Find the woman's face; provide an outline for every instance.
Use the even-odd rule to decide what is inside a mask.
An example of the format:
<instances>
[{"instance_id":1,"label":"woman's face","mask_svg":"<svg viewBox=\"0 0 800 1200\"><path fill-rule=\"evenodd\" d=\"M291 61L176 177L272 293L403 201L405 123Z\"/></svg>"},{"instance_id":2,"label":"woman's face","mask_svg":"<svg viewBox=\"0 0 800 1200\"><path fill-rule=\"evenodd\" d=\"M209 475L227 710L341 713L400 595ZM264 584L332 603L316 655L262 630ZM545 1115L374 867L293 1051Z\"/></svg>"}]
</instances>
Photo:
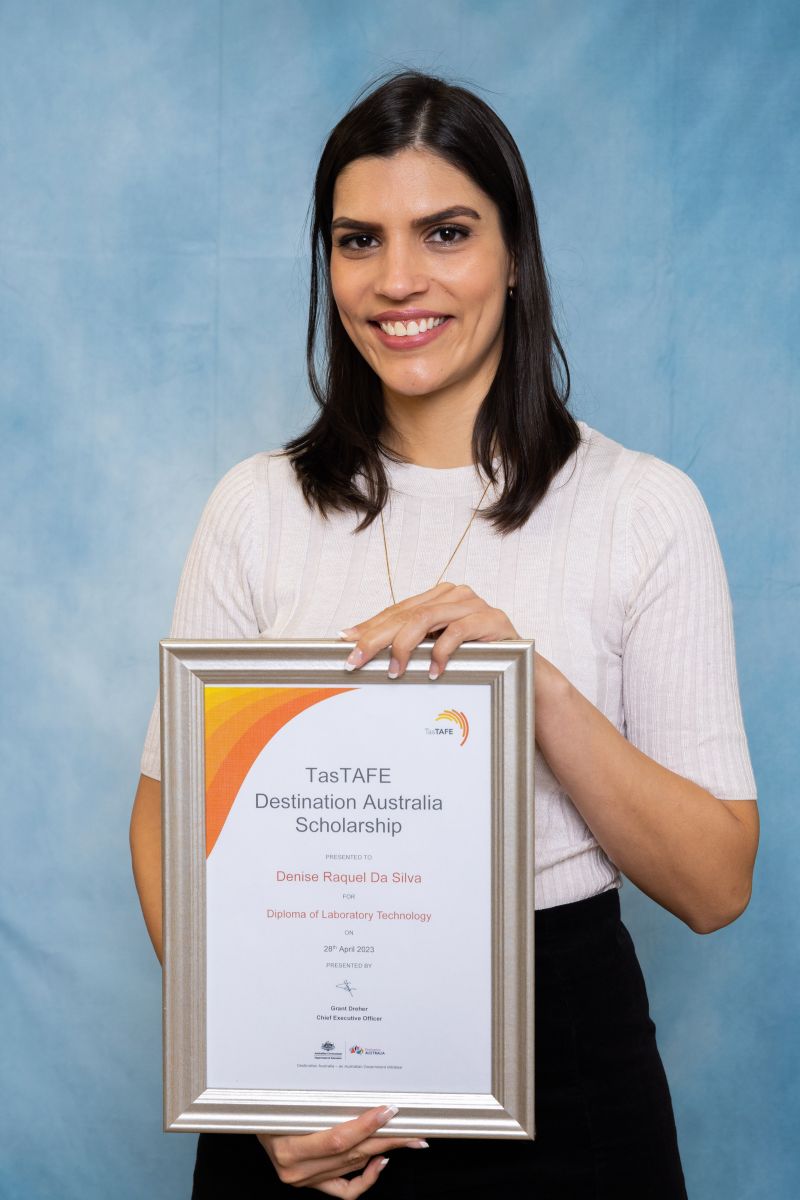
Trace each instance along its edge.
<instances>
[{"instance_id":1,"label":"woman's face","mask_svg":"<svg viewBox=\"0 0 800 1200\"><path fill-rule=\"evenodd\" d=\"M331 274L333 295L346 332L382 381L386 401L415 397L483 400L499 364L507 289L514 284L513 267L504 242L497 206L466 174L429 150L407 149L388 157L363 157L353 161L337 177L333 199Z\"/></svg>"}]
</instances>

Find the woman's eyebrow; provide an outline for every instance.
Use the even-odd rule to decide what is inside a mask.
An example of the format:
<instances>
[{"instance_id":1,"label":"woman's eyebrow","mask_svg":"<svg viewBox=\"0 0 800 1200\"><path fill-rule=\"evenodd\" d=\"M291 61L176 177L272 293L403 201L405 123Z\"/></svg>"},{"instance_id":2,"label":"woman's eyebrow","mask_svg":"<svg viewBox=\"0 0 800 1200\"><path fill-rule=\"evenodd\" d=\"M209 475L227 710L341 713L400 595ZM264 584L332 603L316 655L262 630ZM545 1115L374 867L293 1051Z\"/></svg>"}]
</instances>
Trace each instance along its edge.
<instances>
[{"instance_id":1,"label":"woman's eyebrow","mask_svg":"<svg viewBox=\"0 0 800 1200\"><path fill-rule=\"evenodd\" d=\"M480 220L480 214L473 209L465 206L453 206L441 211L414 219L411 223L413 228L420 228L430 224L440 223L461 216L471 217L476 220ZM343 227L360 229L372 232L379 232L383 227L378 223L354 219L343 216L335 219L330 226L332 231Z\"/></svg>"}]
</instances>

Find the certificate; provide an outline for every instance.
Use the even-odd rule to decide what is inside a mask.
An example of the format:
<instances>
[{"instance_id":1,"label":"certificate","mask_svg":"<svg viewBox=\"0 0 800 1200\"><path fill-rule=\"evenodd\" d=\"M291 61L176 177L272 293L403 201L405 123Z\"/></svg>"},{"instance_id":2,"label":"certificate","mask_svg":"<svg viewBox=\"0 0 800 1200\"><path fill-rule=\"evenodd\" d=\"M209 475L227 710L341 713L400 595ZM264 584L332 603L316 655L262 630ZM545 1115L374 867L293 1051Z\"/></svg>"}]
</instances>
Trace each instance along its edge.
<instances>
[{"instance_id":1,"label":"certificate","mask_svg":"<svg viewBox=\"0 0 800 1200\"><path fill-rule=\"evenodd\" d=\"M344 670L345 647L341 641L162 642L165 929L165 1129L302 1133L327 1127L382 1102L398 1103L401 1111L386 1129L402 1136L533 1137L533 643L521 640L467 644L459 649L438 681L427 679L432 641L416 649L403 678L388 681L384 654L352 674Z\"/></svg>"}]
</instances>

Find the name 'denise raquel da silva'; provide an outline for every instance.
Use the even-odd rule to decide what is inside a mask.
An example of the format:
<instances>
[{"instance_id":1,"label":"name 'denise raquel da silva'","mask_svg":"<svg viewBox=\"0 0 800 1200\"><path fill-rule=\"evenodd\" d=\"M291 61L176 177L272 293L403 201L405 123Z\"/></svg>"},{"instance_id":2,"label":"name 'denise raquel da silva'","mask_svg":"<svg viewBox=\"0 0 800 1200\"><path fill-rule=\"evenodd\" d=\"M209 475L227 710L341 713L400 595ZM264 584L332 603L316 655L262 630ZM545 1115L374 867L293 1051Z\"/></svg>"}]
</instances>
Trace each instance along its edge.
<instances>
[{"instance_id":1,"label":"name 'denise raquel da silva'","mask_svg":"<svg viewBox=\"0 0 800 1200\"><path fill-rule=\"evenodd\" d=\"M443 809L442 799L426 792L421 795L376 795L371 790L360 796L334 794L326 791L323 795L307 795L299 791L281 796L260 792L255 792L255 807L261 810L327 810L352 811L373 814L380 812L437 812ZM295 818L295 832L302 833L346 834L374 834L394 837L403 832L403 821L396 818L384 818L376 815L330 818L305 815L299 811ZM387 767L340 766L333 769L325 769L306 765L304 786L337 783L391 786L391 769Z\"/></svg>"}]
</instances>

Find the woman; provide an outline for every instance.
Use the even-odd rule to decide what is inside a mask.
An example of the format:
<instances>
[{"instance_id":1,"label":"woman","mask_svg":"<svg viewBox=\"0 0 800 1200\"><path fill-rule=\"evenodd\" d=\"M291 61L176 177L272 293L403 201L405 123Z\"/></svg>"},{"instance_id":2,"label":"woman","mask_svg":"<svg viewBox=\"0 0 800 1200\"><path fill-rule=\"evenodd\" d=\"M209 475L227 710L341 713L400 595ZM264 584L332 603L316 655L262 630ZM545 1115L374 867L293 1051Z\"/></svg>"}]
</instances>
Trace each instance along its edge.
<instances>
[{"instance_id":1,"label":"woman","mask_svg":"<svg viewBox=\"0 0 800 1200\"><path fill-rule=\"evenodd\" d=\"M410 71L385 81L348 113L328 137L316 177L308 364L321 416L282 452L256 454L227 473L206 506L182 576L172 630L174 637L341 636L349 642L347 664L353 671L390 646L389 677L401 676L414 647L435 635L430 676L440 675L462 641L536 637L536 782L537 1142L434 1140L430 1143L373 1136L394 1109L374 1109L334 1130L298 1137L200 1135L194 1196L288 1196L290 1188L351 1198L373 1189L376 1196L683 1197L685 1192L670 1098L635 950L619 915L620 871L697 932L710 932L736 919L748 902L758 835L755 789L738 698L729 594L714 531L699 491L683 473L652 456L628 450L568 415L566 362L555 333L530 186L517 147L497 115L470 92ZM161 954L157 708L150 725L132 822L134 868L147 926ZM319 319L324 318L327 358L323 383L315 371L315 343Z\"/></svg>"}]
</instances>

